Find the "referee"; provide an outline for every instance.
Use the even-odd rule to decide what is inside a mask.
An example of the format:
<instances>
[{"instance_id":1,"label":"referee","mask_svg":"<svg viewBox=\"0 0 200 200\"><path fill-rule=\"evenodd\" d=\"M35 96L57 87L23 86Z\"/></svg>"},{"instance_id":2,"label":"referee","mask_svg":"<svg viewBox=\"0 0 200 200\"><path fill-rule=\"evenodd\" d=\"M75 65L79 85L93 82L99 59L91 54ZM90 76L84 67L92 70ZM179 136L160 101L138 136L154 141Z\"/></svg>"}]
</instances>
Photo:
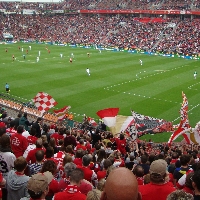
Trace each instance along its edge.
<instances>
[{"instance_id":1,"label":"referee","mask_svg":"<svg viewBox=\"0 0 200 200\"><path fill-rule=\"evenodd\" d=\"M9 84L7 83L6 82L5 88L7 93L10 92Z\"/></svg>"}]
</instances>

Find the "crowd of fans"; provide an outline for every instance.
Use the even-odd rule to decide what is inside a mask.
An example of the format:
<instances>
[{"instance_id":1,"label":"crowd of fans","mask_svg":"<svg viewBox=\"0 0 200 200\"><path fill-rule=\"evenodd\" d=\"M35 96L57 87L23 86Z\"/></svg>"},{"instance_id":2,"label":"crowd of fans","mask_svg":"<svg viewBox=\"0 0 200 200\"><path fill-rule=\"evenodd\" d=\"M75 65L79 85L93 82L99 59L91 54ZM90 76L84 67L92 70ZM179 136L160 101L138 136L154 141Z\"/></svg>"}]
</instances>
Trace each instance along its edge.
<instances>
[{"instance_id":1,"label":"crowd of fans","mask_svg":"<svg viewBox=\"0 0 200 200\"><path fill-rule=\"evenodd\" d=\"M166 0L162 1L156 0L130 0L132 1L124 0L96 0L92 1L86 0L64 0L66 1L61 1L57 3L54 2L50 3L37 3L15 2L1 2L0 5L0 9L6 9L6 11L11 12L15 12L13 11L19 12L24 9L34 9L38 11L38 12L42 12L46 10L74 10L91 9L116 10L128 10L133 9L152 10L170 10L168 9L177 10L198 10L199 8L199 1L197 0L194 1L190 0L184 0L186 1L178 0Z\"/></svg>"},{"instance_id":2,"label":"crowd of fans","mask_svg":"<svg viewBox=\"0 0 200 200\"><path fill-rule=\"evenodd\" d=\"M133 141L124 133L114 135L108 131L106 125L102 122L95 127L88 122L87 118L83 118L83 122L75 122L72 128L67 127L61 124L44 124L42 118L38 117L35 122L30 122L26 113L19 113L18 116L7 116L7 112L5 108L0 108L0 181L0 199L7 200L43 200L41 199L52 200L68 199L81 200L120 200L124 199L129 200L147 200L169 200L180 199L185 200L200 199L200 145L174 144L168 147L167 143L157 144L151 141L143 141L138 139Z\"/></svg>"},{"instance_id":3,"label":"crowd of fans","mask_svg":"<svg viewBox=\"0 0 200 200\"><path fill-rule=\"evenodd\" d=\"M0 16L1 22L2 22L0 26L1 38L3 40L2 34L5 30L14 36L14 40L27 39L42 41L53 41L77 44L94 44L111 47L131 49L138 49L148 51L156 51L180 53L187 55L198 55L200 46L199 33L200 23L200 19L195 19L191 20L187 19L183 21L177 18L172 19L170 18L165 19L161 18L134 18L130 16L104 16L100 17L96 16L64 15L47 16L39 15L19 15Z\"/></svg>"}]
</instances>

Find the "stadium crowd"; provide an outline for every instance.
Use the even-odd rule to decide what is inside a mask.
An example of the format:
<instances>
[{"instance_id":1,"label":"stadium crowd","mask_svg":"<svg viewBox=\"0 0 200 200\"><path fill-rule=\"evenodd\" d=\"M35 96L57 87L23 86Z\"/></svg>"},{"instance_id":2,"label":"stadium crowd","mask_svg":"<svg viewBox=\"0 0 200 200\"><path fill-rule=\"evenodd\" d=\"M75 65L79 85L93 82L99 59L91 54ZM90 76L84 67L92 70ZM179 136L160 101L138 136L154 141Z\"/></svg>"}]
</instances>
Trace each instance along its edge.
<instances>
[{"instance_id":1,"label":"stadium crowd","mask_svg":"<svg viewBox=\"0 0 200 200\"><path fill-rule=\"evenodd\" d=\"M151 141L145 141L139 140L131 141L127 135L122 133L114 135L106 129L106 125L102 122L94 126L84 117L82 122L75 122L72 128L60 124L44 124L42 118L38 117L35 122L30 122L26 113L20 113L16 116L8 116L6 109L0 106L0 198L4 200L28 200L51 199L58 200L63 199L86 200L119 200L124 199L129 200L136 199L151 200L194 199L200 199L200 145L195 145L179 144L173 143L170 147L166 143L158 144Z\"/></svg>"},{"instance_id":2,"label":"stadium crowd","mask_svg":"<svg viewBox=\"0 0 200 200\"><path fill-rule=\"evenodd\" d=\"M94 44L111 47L131 49L138 49L148 51L160 51L174 53L179 53L193 55L197 55L200 51L199 29L200 19L195 19L191 20L187 19L183 21L177 18L172 19L170 18L165 19L161 18L133 18L130 16L104 16L100 17L96 16L64 15L47 16L35 15L36 16L28 15L22 15L0 16L2 22L0 26L1 38L3 40L3 33L6 29L13 35L15 40L26 39L42 41L55 41L64 43L83 44Z\"/></svg>"},{"instance_id":3,"label":"stadium crowd","mask_svg":"<svg viewBox=\"0 0 200 200\"><path fill-rule=\"evenodd\" d=\"M33 9L37 11L38 12L42 12L46 10L69 10L74 11L72 10L92 9L96 10L100 9L107 10L117 10L121 9L128 10L132 9L138 10L136 9L143 10L199 10L199 3L197 0L193 1L192 0L186 1L178 0L172 1L174 0L166 0L162 1L156 0L134 0L130 1L124 0L110 0L92 1L92 2L88 0L82 1L84 0L65 0L67 1L63 1L56 3L55 2L49 3L40 3L12 2L0 2L0 9L6 9L7 12L20 12L24 9Z\"/></svg>"}]
</instances>

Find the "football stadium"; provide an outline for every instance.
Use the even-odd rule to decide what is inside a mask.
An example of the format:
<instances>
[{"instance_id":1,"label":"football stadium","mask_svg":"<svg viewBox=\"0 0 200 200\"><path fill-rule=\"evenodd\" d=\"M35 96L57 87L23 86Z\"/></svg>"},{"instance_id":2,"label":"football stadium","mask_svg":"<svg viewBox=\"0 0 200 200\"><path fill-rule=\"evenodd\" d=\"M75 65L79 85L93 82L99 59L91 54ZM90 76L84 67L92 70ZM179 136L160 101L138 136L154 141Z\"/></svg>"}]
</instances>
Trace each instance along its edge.
<instances>
[{"instance_id":1,"label":"football stadium","mask_svg":"<svg viewBox=\"0 0 200 200\"><path fill-rule=\"evenodd\" d=\"M199 121L200 105L200 81L199 77L200 55L200 2L196 0L183 1L179 0L127 0L106 0L86 1L80 0L50 1L21 1L0 1L1 24L0 45L0 78L1 82L0 99L1 120L0 125L0 137L6 136L2 140L5 145L9 136L10 156L13 161L9 168L0 170L5 187L3 191L3 199L19 199L23 198L32 199L67 199L70 192L64 195L62 191L71 184L62 181L69 176L65 170L66 164L63 160L66 155L70 156L72 164L81 169L85 180L89 181L93 189L83 186L80 197L75 195L74 199L90 199L91 191L98 189L99 177L98 173L105 171L103 162L111 157L114 158L114 167L125 167L133 171L137 179L132 163L138 165L143 164L147 165L140 178L149 173L150 162L149 155L154 155L153 160L162 159L166 160L168 167L180 160L182 154L188 155L198 164L200 136L200 125ZM50 171L55 178L54 186L49 186L49 191L39 191L41 196L35 195L38 191L29 184L29 177L43 173ZM13 171L19 173L22 168L27 179L21 189L26 187L26 196L19 191L15 191L11 182L7 181L9 176L13 176ZM172 183L170 193L179 187L183 188L185 184L179 183L176 170L174 166L174 170L168 182ZM41 162L37 161L36 151L44 155ZM9 165L6 160L8 156L1 155L0 161ZM28 163L28 168L18 167L16 163L21 165ZM194 187L191 194L196 194L199 189ZM127 198L119 193L119 200ZM0 145L5 153L5 148L0 139ZM141 188L142 199L146 198ZM94 173L89 179L86 174ZM153 199L166 199L167 196L157 198ZM57 170L49 171L57 165ZM93 163L90 167L86 162ZM83 166L90 170L86 172ZM48 164L49 159L53 162ZM77 156L77 152L82 155ZM62 188L59 184L61 180Z\"/></svg>"}]
</instances>

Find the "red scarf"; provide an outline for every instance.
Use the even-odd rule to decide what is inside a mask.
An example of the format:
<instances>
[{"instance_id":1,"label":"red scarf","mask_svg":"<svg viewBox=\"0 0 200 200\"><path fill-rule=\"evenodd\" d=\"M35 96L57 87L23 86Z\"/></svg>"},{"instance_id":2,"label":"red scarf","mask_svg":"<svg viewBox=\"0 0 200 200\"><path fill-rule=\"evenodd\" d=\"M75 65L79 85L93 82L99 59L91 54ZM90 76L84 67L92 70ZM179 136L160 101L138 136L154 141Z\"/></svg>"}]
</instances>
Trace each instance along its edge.
<instances>
[{"instance_id":1,"label":"red scarf","mask_svg":"<svg viewBox=\"0 0 200 200\"><path fill-rule=\"evenodd\" d=\"M66 191L70 193L75 193L80 192L80 191L77 185L68 185L64 191Z\"/></svg>"}]
</instances>

